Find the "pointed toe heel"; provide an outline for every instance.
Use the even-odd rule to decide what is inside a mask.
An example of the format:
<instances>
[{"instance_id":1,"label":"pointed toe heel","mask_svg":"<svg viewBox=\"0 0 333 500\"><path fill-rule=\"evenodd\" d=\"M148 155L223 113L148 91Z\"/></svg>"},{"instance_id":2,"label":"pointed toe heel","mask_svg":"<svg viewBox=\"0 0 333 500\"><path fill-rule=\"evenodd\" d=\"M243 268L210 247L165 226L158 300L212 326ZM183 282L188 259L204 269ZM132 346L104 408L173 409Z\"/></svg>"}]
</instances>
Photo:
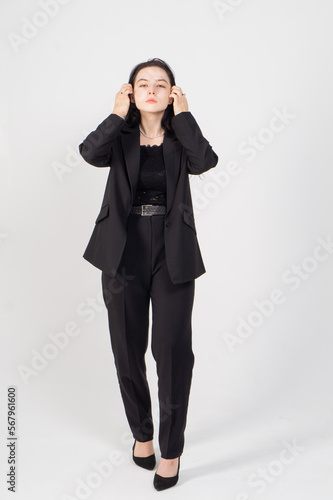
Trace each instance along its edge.
<instances>
[{"instance_id":1,"label":"pointed toe heel","mask_svg":"<svg viewBox=\"0 0 333 500\"><path fill-rule=\"evenodd\" d=\"M156 473L155 474L153 484L155 488L155 489L159 491L164 490L176 485L178 481L179 477L180 463L180 458L179 456L178 468L176 476L169 477L165 477L161 476Z\"/></svg>"},{"instance_id":2,"label":"pointed toe heel","mask_svg":"<svg viewBox=\"0 0 333 500\"><path fill-rule=\"evenodd\" d=\"M134 456L134 449L136 441L135 439L134 444L132 450L132 457L135 464L145 469L149 470L153 470L155 467L156 463L156 459L155 454L153 454L147 457L138 457Z\"/></svg>"}]
</instances>

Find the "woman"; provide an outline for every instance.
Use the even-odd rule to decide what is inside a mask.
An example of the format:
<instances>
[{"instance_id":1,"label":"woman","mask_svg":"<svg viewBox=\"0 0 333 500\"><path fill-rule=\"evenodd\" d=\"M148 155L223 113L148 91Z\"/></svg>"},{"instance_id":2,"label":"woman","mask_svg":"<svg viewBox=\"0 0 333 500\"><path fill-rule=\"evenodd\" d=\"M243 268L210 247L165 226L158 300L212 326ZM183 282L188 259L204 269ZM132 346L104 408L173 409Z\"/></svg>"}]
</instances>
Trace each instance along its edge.
<instances>
[{"instance_id":1,"label":"woman","mask_svg":"<svg viewBox=\"0 0 333 500\"><path fill-rule=\"evenodd\" d=\"M128 83L123 84L116 96L113 111L79 146L80 153L88 163L97 167L111 167L100 212L96 220L95 227L83 257L102 271L102 285L104 301L107 308L111 343L121 393L128 422L135 440L132 451L134 463L152 471L156 464L153 443L153 426L150 395L146 375L145 355L148 343L149 315L150 299L152 304L152 352L157 366L160 417L159 440L161 460L152 482L157 490L167 489L178 482L180 459L184 446L184 435L194 359L192 348L191 318L194 295L194 280L206 272L197 239L189 182L189 174L200 174L217 165L218 157L202 133L189 108L185 95L175 83L173 72L163 60L155 58L136 65L131 72Z\"/></svg>"}]
</instances>

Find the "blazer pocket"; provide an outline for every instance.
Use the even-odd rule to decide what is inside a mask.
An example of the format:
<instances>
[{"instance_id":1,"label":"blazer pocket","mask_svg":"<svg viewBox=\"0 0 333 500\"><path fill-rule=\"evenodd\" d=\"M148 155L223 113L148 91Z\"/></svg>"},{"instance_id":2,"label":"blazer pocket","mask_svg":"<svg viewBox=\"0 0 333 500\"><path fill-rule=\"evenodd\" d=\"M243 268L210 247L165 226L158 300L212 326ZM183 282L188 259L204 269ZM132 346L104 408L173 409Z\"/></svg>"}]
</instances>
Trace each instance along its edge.
<instances>
[{"instance_id":1,"label":"blazer pocket","mask_svg":"<svg viewBox=\"0 0 333 500\"><path fill-rule=\"evenodd\" d=\"M109 212L109 204L107 204L102 207L98 216L95 222L96 223L97 223L101 220L108 216Z\"/></svg>"},{"instance_id":2,"label":"blazer pocket","mask_svg":"<svg viewBox=\"0 0 333 500\"><path fill-rule=\"evenodd\" d=\"M196 230L194 218L192 214L190 212L184 211L183 214L183 221L196 232Z\"/></svg>"}]
</instances>

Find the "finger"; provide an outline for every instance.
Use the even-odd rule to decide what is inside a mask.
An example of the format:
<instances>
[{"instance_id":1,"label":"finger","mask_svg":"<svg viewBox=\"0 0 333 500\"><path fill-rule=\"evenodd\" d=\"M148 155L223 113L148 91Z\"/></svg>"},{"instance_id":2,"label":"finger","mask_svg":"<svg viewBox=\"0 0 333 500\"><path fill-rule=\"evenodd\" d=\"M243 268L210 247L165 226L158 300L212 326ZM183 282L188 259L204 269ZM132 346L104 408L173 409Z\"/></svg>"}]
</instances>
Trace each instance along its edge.
<instances>
[{"instance_id":1,"label":"finger","mask_svg":"<svg viewBox=\"0 0 333 500\"><path fill-rule=\"evenodd\" d=\"M181 91L183 90L179 87L176 86L172 87L172 91L169 97L173 97L173 95L177 95L179 97L183 97L181 96L186 95Z\"/></svg>"},{"instance_id":2,"label":"finger","mask_svg":"<svg viewBox=\"0 0 333 500\"><path fill-rule=\"evenodd\" d=\"M123 84L121 88L120 93L132 93L132 85L130 84Z\"/></svg>"},{"instance_id":3,"label":"finger","mask_svg":"<svg viewBox=\"0 0 333 500\"><path fill-rule=\"evenodd\" d=\"M133 91L129 88L124 88L124 89L122 88L119 92L120 94L127 95L131 93L133 93Z\"/></svg>"},{"instance_id":4,"label":"finger","mask_svg":"<svg viewBox=\"0 0 333 500\"><path fill-rule=\"evenodd\" d=\"M177 97L181 96L178 94L181 94L181 92L174 90L173 90L170 95L170 97L179 96Z\"/></svg>"}]
</instances>

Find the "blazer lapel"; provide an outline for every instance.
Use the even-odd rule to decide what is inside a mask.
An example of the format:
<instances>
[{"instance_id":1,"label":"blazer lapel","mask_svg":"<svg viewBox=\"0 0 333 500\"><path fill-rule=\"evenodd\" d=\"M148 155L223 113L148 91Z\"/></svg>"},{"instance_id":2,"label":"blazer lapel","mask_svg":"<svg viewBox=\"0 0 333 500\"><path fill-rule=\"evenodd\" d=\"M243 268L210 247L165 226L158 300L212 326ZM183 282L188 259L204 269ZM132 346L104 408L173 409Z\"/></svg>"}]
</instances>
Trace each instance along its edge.
<instances>
[{"instance_id":1,"label":"blazer lapel","mask_svg":"<svg viewBox=\"0 0 333 500\"><path fill-rule=\"evenodd\" d=\"M132 128L125 125L120 135L122 144L129 182L132 202L134 198L137 182L139 172L140 156L140 133L138 127Z\"/></svg>"},{"instance_id":2,"label":"blazer lapel","mask_svg":"<svg viewBox=\"0 0 333 500\"><path fill-rule=\"evenodd\" d=\"M166 214L168 214L172 206L173 201L177 185L177 181L179 176L181 149L180 143L178 142L174 133L166 131L163 140L163 154L166 171L167 199L167 207ZM125 126L122 131L121 135L121 139L129 182L132 202L133 202L136 191L140 166L140 132L138 127L130 128L132 127Z\"/></svg>"}]
</instances>

